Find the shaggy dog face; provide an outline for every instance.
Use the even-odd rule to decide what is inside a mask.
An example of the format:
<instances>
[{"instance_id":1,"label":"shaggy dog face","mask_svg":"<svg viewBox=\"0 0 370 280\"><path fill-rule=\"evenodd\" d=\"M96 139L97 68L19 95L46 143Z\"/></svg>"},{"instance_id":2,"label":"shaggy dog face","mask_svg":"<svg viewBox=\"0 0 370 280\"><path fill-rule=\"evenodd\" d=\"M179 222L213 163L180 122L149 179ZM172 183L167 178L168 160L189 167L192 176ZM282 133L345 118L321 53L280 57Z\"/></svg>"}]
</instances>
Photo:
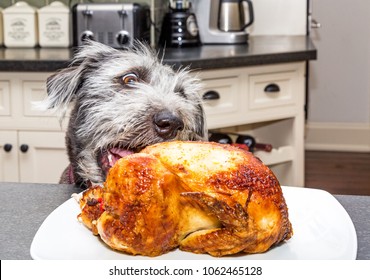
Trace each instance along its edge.
<instances>
[{"instance_id":1,"label":"shaggy dog face","mask_svg":"<svg viewBox=\"0 0 370 280\"><path fill-rule=\"evenodd\" d=\"M90 42L78 52L69 68L63 69L49 78L47 84L48 97L44 104L46 108L59 110L63 119L67 110L71 108L69 123L66 135L66 143L73 176L75 182L81 184L88 182L100 183L104 181L108 170L120 157L139 151L149 145L160 142L175 140L205 140L207 136L204 113L199 93L201 88L199 80L193 76L185 69L175 71L170 67L162 64L150 48L138 43L128 50L117 50L96 42Z\"/></svg>"}]
</instances>

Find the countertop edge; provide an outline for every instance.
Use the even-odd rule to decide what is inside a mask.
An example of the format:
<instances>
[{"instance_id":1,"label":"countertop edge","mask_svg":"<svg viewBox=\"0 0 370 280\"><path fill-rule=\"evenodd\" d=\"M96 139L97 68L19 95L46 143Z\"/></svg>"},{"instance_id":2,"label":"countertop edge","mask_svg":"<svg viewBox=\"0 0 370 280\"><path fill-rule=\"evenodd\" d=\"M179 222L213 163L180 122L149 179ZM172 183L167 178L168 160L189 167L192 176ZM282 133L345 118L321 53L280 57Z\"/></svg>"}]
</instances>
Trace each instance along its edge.
<instances>
[{"instance_id":1,"label":"countertop edge","mask_svg":"<svg viewBox=\"0 0 370 280\"><path fill-rule=\"evenodd\" d=\"M301 36L265 36L255 37L250 40L249 44L243 45L203 45L198 47L186 48L171 48L164 51L158 50L158 56L162 58L163 63L175 68L189 67L194 70L205 69L203 70L235 67L252 66L315 60L317 59L317 50L308 36L299 35ZM75 52L75 48L53 48L45 49L41 48L29 49L14 49L0 48L0 72L53 72L69 66Z\"/></svg>"},{"instance_id":2,"label":"countertop edge","mask_svg":"<svg viewBox=\"0 0 370 280\"><path fill-rule=\"evenodd\" d=\"M239 57L229 58L207 59L201 61L195 60L179 60L177 61L166 59L163 62L174 67L175 68L180 68L188 65L192 69L216 69L234 67L253 66L275 64L296 62L303 61L315 60L317 57L317 52L312 50L313 51L299 52L286 53L276 54L264 54L249 56L248 59L243 59Z\"/></svg>"}]
</instances>

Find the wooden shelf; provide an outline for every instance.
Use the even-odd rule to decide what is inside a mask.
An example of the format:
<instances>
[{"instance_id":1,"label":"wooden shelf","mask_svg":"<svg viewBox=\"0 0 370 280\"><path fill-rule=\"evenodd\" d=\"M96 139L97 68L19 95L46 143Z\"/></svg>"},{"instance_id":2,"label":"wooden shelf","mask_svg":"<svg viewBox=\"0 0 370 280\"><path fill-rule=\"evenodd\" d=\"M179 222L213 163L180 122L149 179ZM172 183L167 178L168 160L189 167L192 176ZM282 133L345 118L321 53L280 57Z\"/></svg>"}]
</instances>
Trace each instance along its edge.
<instances>
[{"instance_id":1,"label":"wooden shelf","mask_svg":"<svg viewBox=\"0 0 370 280\"><path fill-rule=\"evenodd\" d=\"M283 146L281 147L272 149L272 151L270 152L260 151L256 151L255 150L254 155L261 159L264 164L269 165L274 165L294 160L294 147L292 146Z\"/></svg>"}]
</instances>

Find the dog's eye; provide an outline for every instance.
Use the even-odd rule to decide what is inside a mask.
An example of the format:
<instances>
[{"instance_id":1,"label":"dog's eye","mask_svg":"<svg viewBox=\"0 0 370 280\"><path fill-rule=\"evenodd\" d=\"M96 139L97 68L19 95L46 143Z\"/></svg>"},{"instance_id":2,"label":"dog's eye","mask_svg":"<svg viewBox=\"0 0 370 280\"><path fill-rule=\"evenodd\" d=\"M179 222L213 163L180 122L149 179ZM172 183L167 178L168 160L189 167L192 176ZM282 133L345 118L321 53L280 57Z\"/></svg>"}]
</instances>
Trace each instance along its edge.
<instances>
[{"instance_id":1,"label":"dog's eye","mask_svg":"<svg viewBox=\"0 0 370 280\"><path fill-rule=\"evenodd\" d=\"M138 81L139 80L137 75L133 73L128 73L130 74L127 74L121 77L121 82L123 85L127 85L130 86L136 84Z\"/></svg>"}]
</instances>

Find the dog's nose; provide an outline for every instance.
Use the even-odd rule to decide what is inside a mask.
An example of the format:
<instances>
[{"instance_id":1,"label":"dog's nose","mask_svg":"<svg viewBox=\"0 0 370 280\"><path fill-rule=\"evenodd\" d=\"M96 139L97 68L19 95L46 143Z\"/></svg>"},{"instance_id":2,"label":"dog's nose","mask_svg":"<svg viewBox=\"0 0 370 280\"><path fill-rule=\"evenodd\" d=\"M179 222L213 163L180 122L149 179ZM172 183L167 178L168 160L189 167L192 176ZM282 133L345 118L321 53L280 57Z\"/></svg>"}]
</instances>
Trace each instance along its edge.
<instances>
[{"instance_id":1,"label":"dog's nose","mask_svg":"<svg viewBox=\"0 0 370 280\"><path fill-rule=\"evenodd\" d=\"M168 111L161 111L154 115L153 123L154 121L154 127L159 136L160 136L165 139L171 139L175 137L178 131L183 130L184 128L184 124L182 120Z\"/></svg>"}]
</instances>

